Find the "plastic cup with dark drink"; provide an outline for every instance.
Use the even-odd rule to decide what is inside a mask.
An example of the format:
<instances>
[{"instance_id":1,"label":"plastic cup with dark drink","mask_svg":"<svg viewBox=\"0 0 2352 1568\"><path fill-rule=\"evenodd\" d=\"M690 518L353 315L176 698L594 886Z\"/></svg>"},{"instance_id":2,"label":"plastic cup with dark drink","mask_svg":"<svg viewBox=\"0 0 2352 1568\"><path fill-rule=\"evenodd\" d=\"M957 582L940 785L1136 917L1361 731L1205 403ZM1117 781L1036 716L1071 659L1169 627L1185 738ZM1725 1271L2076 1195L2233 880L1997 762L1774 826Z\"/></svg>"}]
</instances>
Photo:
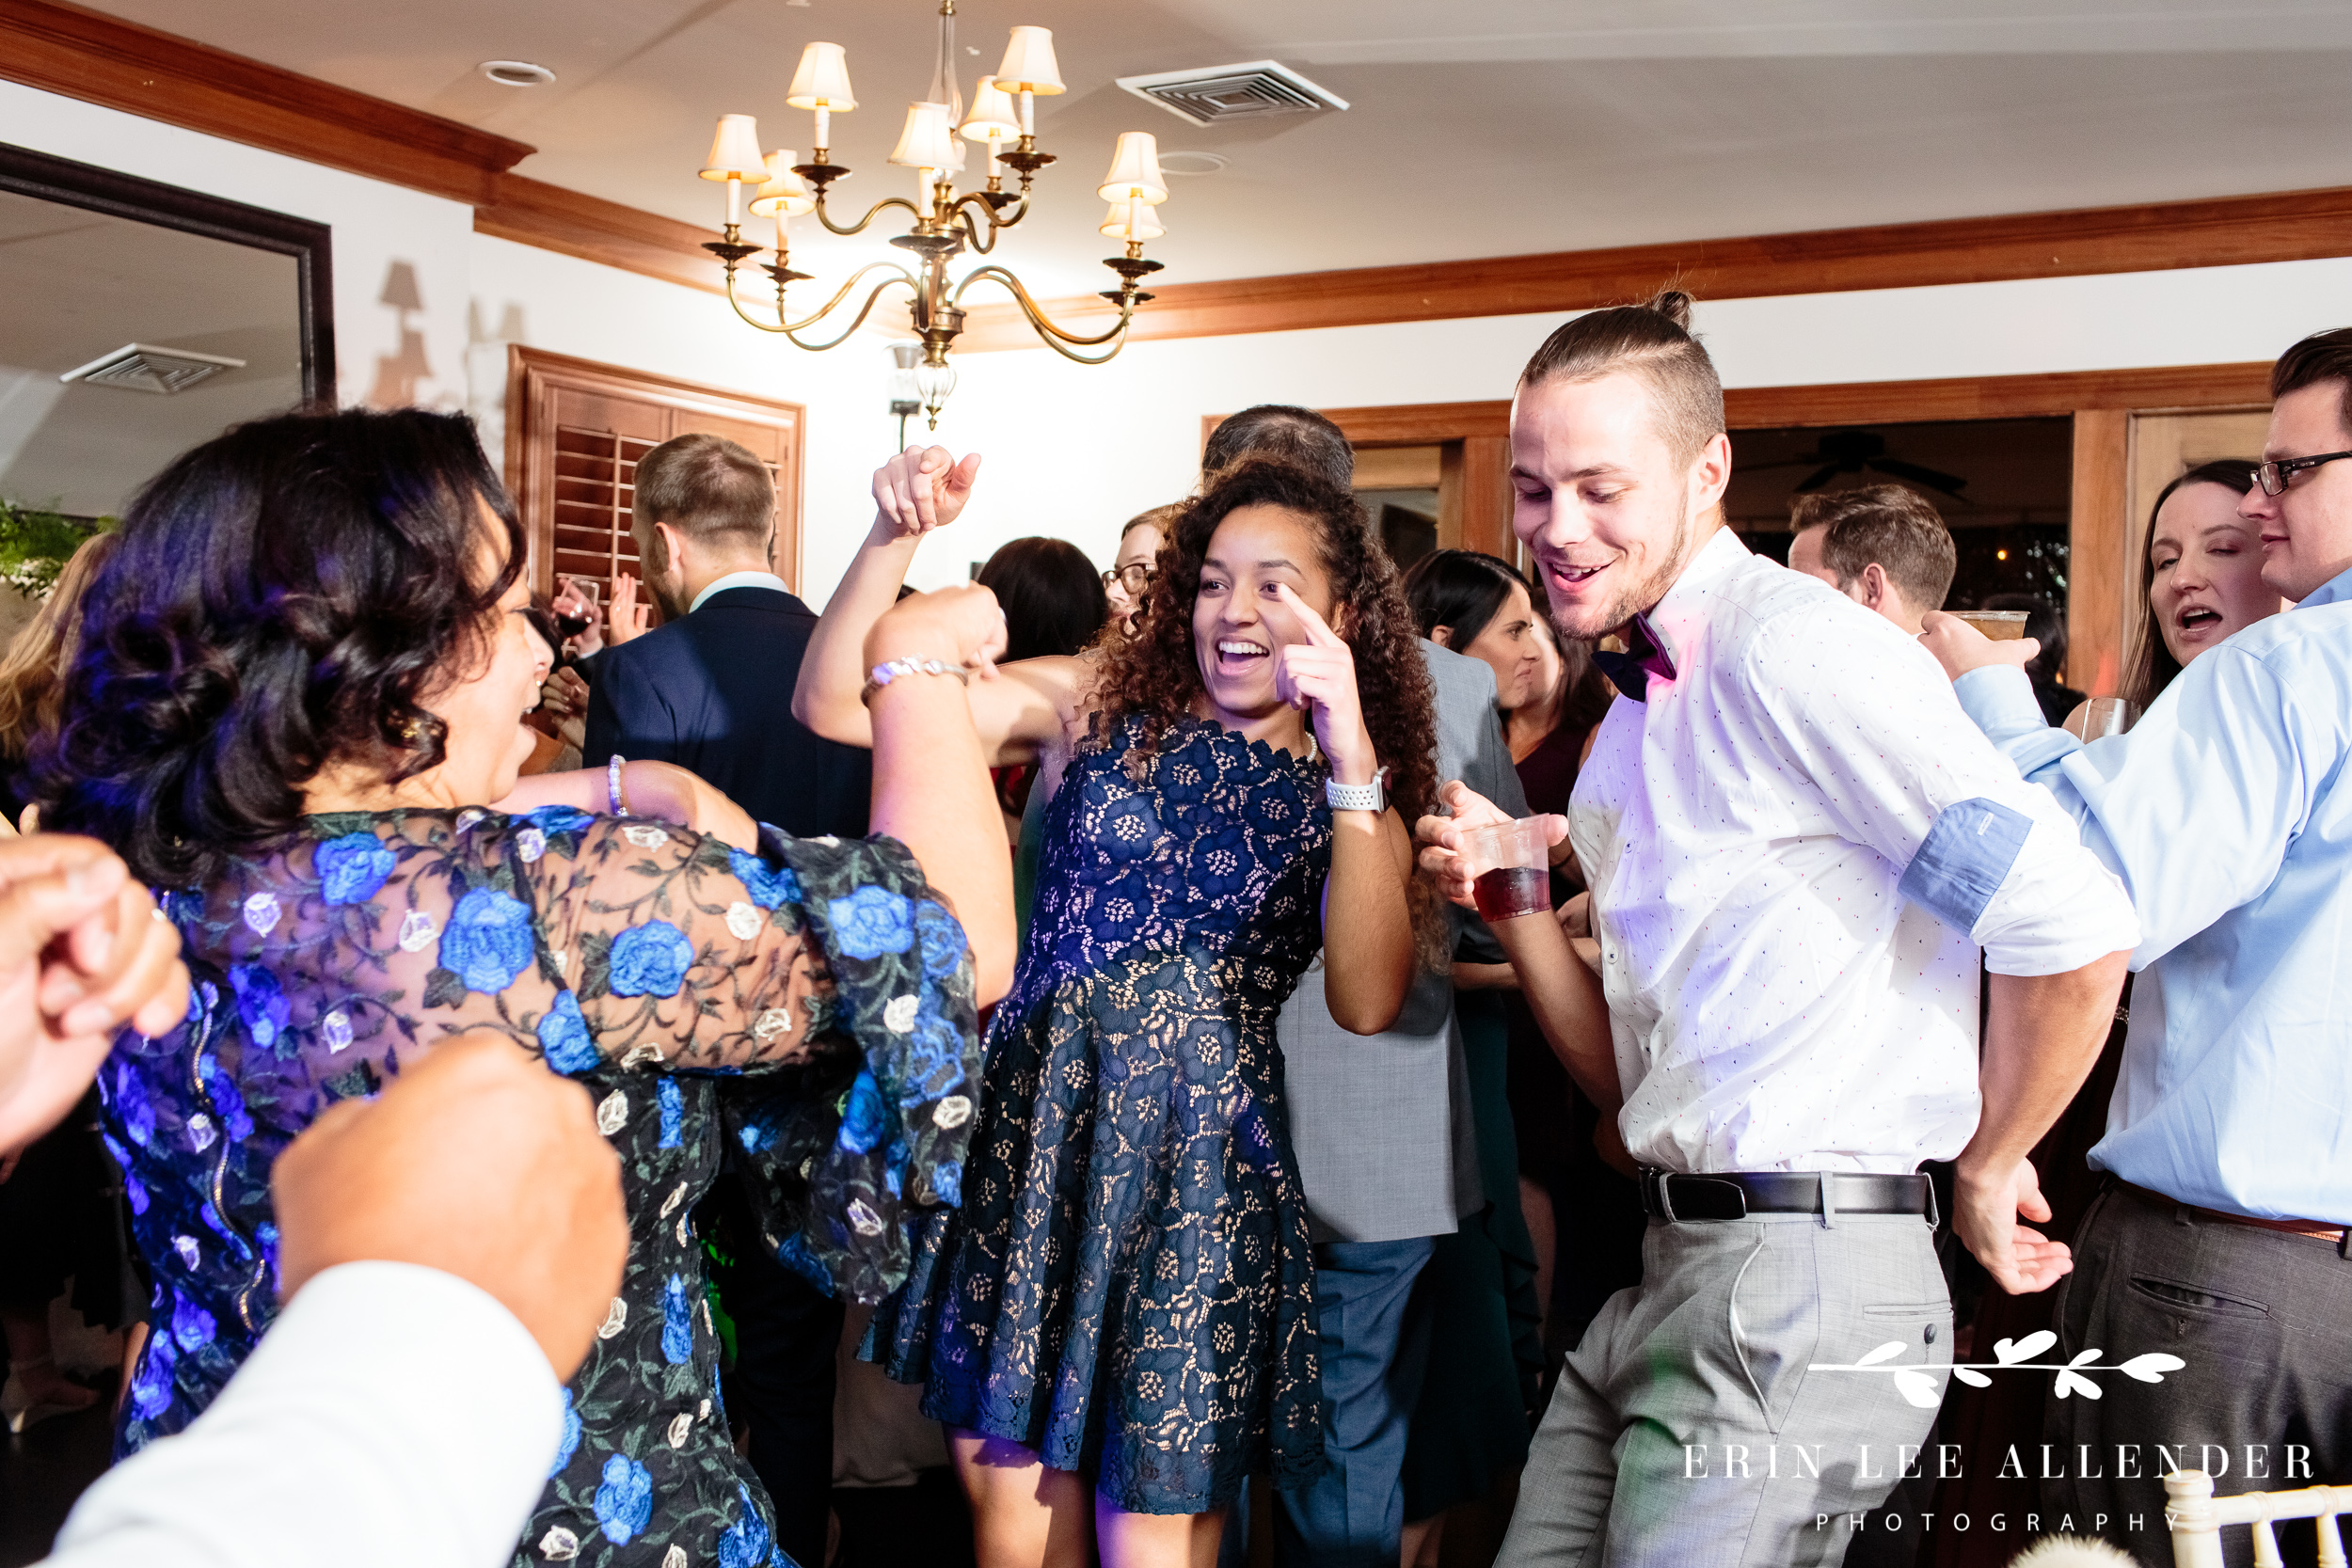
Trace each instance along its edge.
<instances>
[{"instance_id":1,"label":"plastic cup with dark drink","mask_svg":"<svg viewBox=\"0 0 2352 1568\"><path fill-rule=\"evenodd\" d=\"M1524 818L1501 826L1474 831L1466 836L1463 854L1475 866L1474 897L1481 917L1491 922L1549 912L1549 847L1541 818Z\"/></svg>"}]
</instances>

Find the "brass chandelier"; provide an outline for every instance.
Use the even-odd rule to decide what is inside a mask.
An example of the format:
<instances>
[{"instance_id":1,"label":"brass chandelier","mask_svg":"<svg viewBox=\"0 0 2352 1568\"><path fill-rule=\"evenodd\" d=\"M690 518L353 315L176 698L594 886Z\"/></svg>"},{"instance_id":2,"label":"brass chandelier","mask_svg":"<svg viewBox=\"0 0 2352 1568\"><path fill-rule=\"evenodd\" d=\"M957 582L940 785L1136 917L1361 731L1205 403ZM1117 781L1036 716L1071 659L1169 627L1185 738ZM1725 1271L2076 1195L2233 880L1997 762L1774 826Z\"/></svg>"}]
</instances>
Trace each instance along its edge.
<instances>
[{"instance_id":1,"label":"brass chandelier","mask_svg":"<svg viewBox=\"0 0 2352 1568\"><path fill-rule=\"evenodd\" d=\"M1143 244L1165 233L1153 211L1168 195L1152 134L1122 132L1099 193L1110 205L1098 231L1124 242L1124 254L1104 260L1120 282L1102 294L1120 309L1116 325L1092 336L1073 332L1052 322L1013 272L993 262L975 267L950 285L946 264L967 249L986 257L1001 233L1027 217L1032 178L1057 158L1036 148L1033 99L1064 91L1048 28L1015 25L997 73L980 79L967 115L955 79L955 0L941 0L937 61L927 98L912 104L891 163L916 169L916 198L885 198L851 225L837 224L826 209L828 188L851 171L830 161L830 117L857 107L840 44L808 43L787 95L787 105L814 111L814 150L808 163L796 165L792 150L761 152L755 116L723 114L702 178L727 185L724 237L704 245L723 262L727 299L747 324L815 352L834 348L859 330L886 290L903 284L913 293L908 311L922 352L913 375L931 428L956 382L947 356L965 321L964 293L989 280L1009 291L1041 341L1073 361L1102 364L1123 347L1136 309L1153 296L1137 285L1163 263L1143 258ZM812 211L828 232L847 236L863 232L892 208L913 215L913 228L888 242L914 255L916 270L889 260L858 267L819 309L794 321L786 301L788 286L812 276L790 268L788 224ZM742 241L745 187L751 214L773 218L773 262L761 264L774 284L773 320L747 309L737 289L741 263L770 248ZM822 342L800 335L834 314L868 276L883 273L837 335ZM957 193L967 142L986 151L986 188ZM1007 166L1019 176L1018 193L1002 188Z\"/></svg>"}]
</instances>

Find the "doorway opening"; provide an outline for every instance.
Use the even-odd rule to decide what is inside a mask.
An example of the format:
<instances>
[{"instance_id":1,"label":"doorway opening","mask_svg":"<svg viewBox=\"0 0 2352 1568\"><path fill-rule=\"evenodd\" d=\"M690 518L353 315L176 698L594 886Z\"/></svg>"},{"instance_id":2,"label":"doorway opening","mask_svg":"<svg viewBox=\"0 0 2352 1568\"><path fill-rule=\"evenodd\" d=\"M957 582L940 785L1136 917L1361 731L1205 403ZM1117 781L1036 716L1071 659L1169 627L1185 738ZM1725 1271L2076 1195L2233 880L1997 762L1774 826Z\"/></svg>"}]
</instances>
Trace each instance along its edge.
<instances>
[{"instance_id":1,"label":"doorway opening","mask_svg":"<svg viewBox=\"0 0 2352 1568\"><path fill-rule=\"evenodd\" d=\"M1923 494L1952 531L1959 567L1943 609L1979 609L1988 596L2025 594L2045 601L2062 617L2068 609L2074 422L2069 417L1735 430L1732 434L1733 477L1724 503L1728 519L1749 548L1785 564L1790 541L1789 511L1802 497L1893 482Z\"/></svg>"}]
</instances>

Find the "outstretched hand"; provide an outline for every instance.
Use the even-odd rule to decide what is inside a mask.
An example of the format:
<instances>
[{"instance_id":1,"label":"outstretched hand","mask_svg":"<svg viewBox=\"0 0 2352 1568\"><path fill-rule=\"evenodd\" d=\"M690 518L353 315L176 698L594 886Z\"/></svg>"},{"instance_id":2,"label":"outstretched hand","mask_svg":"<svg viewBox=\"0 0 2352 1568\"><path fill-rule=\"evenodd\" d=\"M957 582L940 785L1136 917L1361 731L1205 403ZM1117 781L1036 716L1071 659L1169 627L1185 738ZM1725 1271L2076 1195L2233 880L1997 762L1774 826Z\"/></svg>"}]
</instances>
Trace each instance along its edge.
<instances>
[{"instance_id":1,"label":"outstretched hand","mask_svg":"<svg viewBox=\"0 0 2352 1568\"><path fill-rule=\"evenodd\" d=\"M1278 697L1306 714L1337 781L1344 784L1370 784L1379 765L1363 719L1352 648L1334 632L1327 622L1286 584L1276 585L1279 610L1268 618L1289 617L1296 640L1284 641L1277 649L1275 666Z\"/></svg>"},{"instance_id":2,"label":"outstretched hand","mask_svg":"<svg viewBox=\"0 0 2352 1568\"><path fill-rule=\"evenodd\" d=\"M1420 846L1419 865L1443 896L1467 909L1475 910L1474 882L1482 868L1466 857L1467 836L1477 830L1509 825L1515 819L1458 780L1443 784L1438 799L1452 815L1423 816L1415 826L1416 839ZM1567 823L1565 816L1548 814L1540 816L1548 844L1556 845L1566 836Z\"/></svg>"},{"instance_id":3,"label":"outstretched hand","mask_svg":"<svg viewBox=\"0 0 2352 1568\"><path fill-rule=\"evenodd\" d=\"M2048 1288L2073 1270L2071 1250L2065 1243L2053 1241L2020 1219L2046 1225L2053 1216L2030 1161L2021 1159L2006 1169L1979 1170L1963 1159L1955 1171L1953 1227L1963 1242L2004 1291L2011 1294L2034 1293Z\"/></svg>"},{"instance_id":4,"label":"outstretched hand","mask_svg":"<svg viewBox=\"0 0 2352 1568\"><path fill-rule=\"evenodd\" d=\"M915 445L890 459L876 471L872 487L878 509L875 533L884 540L914 539L955 521L969 499L981 461L980 453L968 453L959 462L945 448Z\"/></svg>"}]
</instances>

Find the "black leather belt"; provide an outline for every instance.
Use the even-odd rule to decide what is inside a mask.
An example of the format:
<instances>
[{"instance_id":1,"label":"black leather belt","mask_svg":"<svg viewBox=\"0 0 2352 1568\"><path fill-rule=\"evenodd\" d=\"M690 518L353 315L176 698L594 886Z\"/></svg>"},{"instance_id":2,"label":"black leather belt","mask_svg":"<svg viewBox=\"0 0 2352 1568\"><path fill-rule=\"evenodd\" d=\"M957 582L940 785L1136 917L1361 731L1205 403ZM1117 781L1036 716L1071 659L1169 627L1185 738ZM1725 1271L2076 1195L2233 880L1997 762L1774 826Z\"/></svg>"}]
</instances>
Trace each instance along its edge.
<instances>
[{"instance_id":1,"label":"black leather belt","mask_svg":"<svg viewBox=\"0 0 2352 1568\"><path fill-rule=\"evenodd\" d=\"M1650 1216L1673 1222L1741 1219L1758 1213L1818 1213L1833 1225L1837 1213L1920 1215L1932 1227L1940 1221L1931 1181L1924 1175L1834 1173L1828 1176L1828 1202L1824 1202L1823 1179L1820 1174L1780 1172L1682 1174L1645 1166L1639 1177L1645 1210Z\"/></svg>"}]
</instances>

